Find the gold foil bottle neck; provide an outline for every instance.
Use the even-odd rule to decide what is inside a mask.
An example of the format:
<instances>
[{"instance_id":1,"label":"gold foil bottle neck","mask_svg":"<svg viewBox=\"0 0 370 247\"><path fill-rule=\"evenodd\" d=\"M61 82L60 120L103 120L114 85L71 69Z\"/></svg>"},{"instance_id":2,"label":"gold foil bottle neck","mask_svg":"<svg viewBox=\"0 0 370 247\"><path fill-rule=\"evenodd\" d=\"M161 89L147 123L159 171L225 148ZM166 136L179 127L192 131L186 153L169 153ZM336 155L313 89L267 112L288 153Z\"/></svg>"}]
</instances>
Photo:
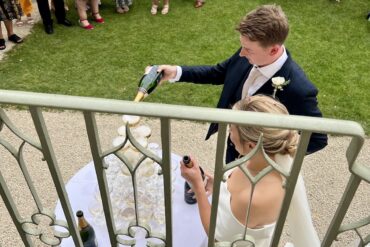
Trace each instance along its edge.
<instances>
[{"instance_id":1,"label":"gold foil bottle neck","mask_svg":"<svg viewBox=\"0 0 370 247\"><path fill-rule=\"evenodd\" d=\"M143 100L145 95L142 91L138 91L138 92L134 100L134 102L139 102Z\"/></svg>"}]
</instances>

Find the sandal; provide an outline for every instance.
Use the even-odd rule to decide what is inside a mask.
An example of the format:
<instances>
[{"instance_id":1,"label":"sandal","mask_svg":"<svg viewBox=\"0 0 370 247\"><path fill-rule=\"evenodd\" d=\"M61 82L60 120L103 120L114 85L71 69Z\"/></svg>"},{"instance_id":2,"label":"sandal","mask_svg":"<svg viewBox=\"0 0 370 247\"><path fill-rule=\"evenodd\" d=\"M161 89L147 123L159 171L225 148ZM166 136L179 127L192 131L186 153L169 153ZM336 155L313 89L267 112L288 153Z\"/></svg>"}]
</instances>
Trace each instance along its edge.
<instances>
[{"instance_id":1,"label":"sandal","mask_svg":"<svg viewBox=\"0 0 370 247\"><path fill-rule=\"evenodd\" d=\"M12 34L12 35L8 37L8 40L16 44L22 43L23 41L23 39L15 34Z\"/></svg>"},{"instance_id":2,"label":"sandal","mask_svg":"<svg viewBox=\"0 0 370 247\"><path fill-rule=\"evenodd\" d=\"M158 5L153 4L151 9L151 13L152 15L156 15L157 13Z\"/></svg>"},{"instance_id":3,"label":"sandal","mask_svg":"<svg viewBox=\"0 0 370 247\"><path fill-rule=\"evenodd\" d=\"M87 19L80 19L79 21L80 27L87 30L91 30L94 29L93 25L90 24ZM86 21L88 23L85 25L82 23L84 22Z\"/></svg>"},{"instance_id":4,"label":"sandal","mask_svg":"<svg viewBox=\"0 0 370 247\"><path fill-rule=\"evenodd\" d=\"M160 12L164 15L168 13L169 11L169 4L165 4L167 5L164 5L162 11Z\"/></svg>"},{"instance_id":5,"label":"sandal","mask_svg":"<svg viewBox=\"0 0 370 247\"><path fill-rule=\"evenodd\" d=\"M93 19L95 22L100 23L101 23L101 24L105 22L103 18L100 16L99 12L95 13L92 13ZM99 15L100 17L99 18L95 17Z\"/></svg>"},{"instance_id":6,"label":"sandal","mask_svg":"<svg viewBox=\"0 0 370 247\"><path fill-rule=\"evenodd\" d=\"M116 10L117 13L121 14L125 13L124 9L120 8L122 7L117 7Z\"/></svg>"},{"instance_id":7,"label":"sandal","mask_svg":"<svg viewBox=\"0 0 370 247\"><path fill-rule=\"evenodd\" d=\"M203 6L205 2L204 2L201 0L196 0L194 6L195 8L199 8Z\"/></svg>"},{"instance_id":8,"label":"sandal","mask_svg":"<svg viewBox=\"0 0 370 247\"><path fill-rule=\"evenodd\" d=\"M17 22L16 20L15 24L17 27L21 27L25 24L24 23L21 19L17 19Z\"/></svg>"},{"instance_id":9,"label":"sandal","mask_svg":"<svg viewBox=\"0 0 370 247\"><path fill-rule=\"evenodd\" d=\"M4 50L6 47L5 43L5 39L0 39L0 50Z\"/></svg>"},{"instance_id":10,"label":"sandal","mask_svg":"<svg viewBox=\"0 0 370 247\"><path fill-rule=\"evenodd\" d=\"M35 24L34 23L34 19L31 17L27 17L26 24L31 25Z\"/></svg>"}]
</instances>

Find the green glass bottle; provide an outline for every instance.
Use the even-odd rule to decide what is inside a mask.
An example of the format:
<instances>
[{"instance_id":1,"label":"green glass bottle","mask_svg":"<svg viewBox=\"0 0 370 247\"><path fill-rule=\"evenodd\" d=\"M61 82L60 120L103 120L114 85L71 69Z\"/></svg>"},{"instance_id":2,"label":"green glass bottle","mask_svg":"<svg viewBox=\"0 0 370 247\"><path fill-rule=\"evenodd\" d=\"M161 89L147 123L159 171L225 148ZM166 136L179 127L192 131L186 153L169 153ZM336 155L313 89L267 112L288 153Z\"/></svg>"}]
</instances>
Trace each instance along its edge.
<instances>
[{"instance_id":1,"label":"green glass bottle","mask_svg":"<svg viewBox=\"0 0 370 247\"><path fill-rule=\"evenodd\" d=\"M151 93L158 85L163 75L163 72L159 72L157 71L159 66L157 65L153 65L150 69L148 73L144 74L140 81L139 80L138 91L134 101L138 102L144 99L144 97Z\"/></svg>"},{"instance_id":2,"label":"green glass bottle","mask_svg":"<svg viewBox=\"0 0 370 247\"><path fill-rule=\"evenodd\" d=\"M194 198L195 194L194 192L189 192L189 191L191 188L191 184L190 184L186 181L185 180L184 189L184 199L186 203L190 204L194 204L198 201ZM188 168L192 168L193 167L193 163L190 157L191 156L186 155L184 156L183 157L183 161L184 165ZM202 168L200 167L199 166L201 173L203 181L205 178L204 172Z\"/></svg>"},{"instance_id":3,"label":"green glass bottle","mask_svg":"<svg viewBox=\"0 0 370 247\"><path fill-rule=\"evenodd\" d=\"M80 209L79 211L77 211L76 215L78 219L78 226L80 234L84 247L98 247L98 244L96 238L94 229L87 221L84 217L83 213Z\"/></svg>"}]
</instances>

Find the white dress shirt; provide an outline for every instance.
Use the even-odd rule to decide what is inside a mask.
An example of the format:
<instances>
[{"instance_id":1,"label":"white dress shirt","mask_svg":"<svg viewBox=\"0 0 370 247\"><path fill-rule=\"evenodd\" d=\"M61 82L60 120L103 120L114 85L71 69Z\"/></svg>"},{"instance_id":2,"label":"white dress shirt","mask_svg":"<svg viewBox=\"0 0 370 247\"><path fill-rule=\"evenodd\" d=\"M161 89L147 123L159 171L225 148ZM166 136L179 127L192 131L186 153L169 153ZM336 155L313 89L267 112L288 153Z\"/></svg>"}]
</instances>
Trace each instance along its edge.
<instances>
[{"instance_id":1,"label":"white dress shirt","mask_svg":"<svg viewBox=\"0 0 370 247\"><path fill-rule=\"evenodd\" d=\"M269 65L267 65L263 67L259 67L255 65L256 69L260 72L259 74L252 83L249 87L248 93L248 97L254 94L278 71L280 70L286 61L288 57L285 47L283 45L283 50L284 50L282 54L276 61Z\"/></svg>"}]
</instances>

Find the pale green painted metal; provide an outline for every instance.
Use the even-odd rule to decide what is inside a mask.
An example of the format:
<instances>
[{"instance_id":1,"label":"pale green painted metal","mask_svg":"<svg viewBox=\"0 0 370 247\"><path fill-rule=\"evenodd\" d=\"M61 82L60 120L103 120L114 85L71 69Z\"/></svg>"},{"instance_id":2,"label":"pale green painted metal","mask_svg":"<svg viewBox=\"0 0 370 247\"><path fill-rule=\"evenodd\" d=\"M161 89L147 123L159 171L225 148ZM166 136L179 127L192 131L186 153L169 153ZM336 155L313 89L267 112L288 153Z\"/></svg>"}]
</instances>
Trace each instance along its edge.
<instances>
[{"instance_id":1,"label":"pale green painted metal","mask_svg":"<svg viewBox=\"0 0 370 247\"><path fill-rule=\"evenodd\" d=\"M172 185L171 180L172 182L171 173L171 153L170 122L170 118L161 118L161 130L162 152L162 169L164 180L164 196L166 220L165 219L166 225L166 240L167 246L172 246L172 240L173 242L172 235Z\"/></svg>"},{"instance_id":2,"label":"pale green painted metal","mask_svg":"<svg viewBox=\"0 0 370 247\"><path fill-rule=\"evenodd\" d=\"M42 113L41 108L39 107L30 106L29 111L30 109L31 116L33 120L36 131L40 140L43 155L48 165L50 172L52 178L65 215L66 219L68 223L70 233L74 241L76 247L82 247L83 245L78 231L77 230L76 224L74 216L64 184L57 162L46 126ZM43 212L42 208L38 208L41 214ZM55 220L55 214L51 218Z\"/></svg>"},{"instance_id":3,"label":"pale green painted metal","mask_svg":"<svg viewBox=\"0 0 370 247\"><path fill-rule=\"evenodd\" d=\"M96 174L103 206L106 221L109 235L111 244L111 246L118 246L118 245L115 233L116 231L113 216L112 208L109 193L106 175L105 174L105 167L104 162L101 156L102 153L98 136L98 131L95 118L94 113L89 111L83 111L86 125L86 128L93 158L95 169Z\"/></svg>"},{"instance_id":4,"label":"pale green painted metal","mask_svg":"<svg viewBox=\"0 0 370 247\"><path fill-rule=\"evenodd\" d=\"M146 224L137 224L141 215L136 214L136 221L131 223L128 229L115 229L105 172L107 166L104 162L104 157L110 154L114 154L124 162L133 176L133 184L135 184L135 172L137 168L145 158L141 159L135 167L131 165L117 152L122 146L103 152L100 147L94 114L98 112L135 115L161 118L162 159L141 147L132 137L128 129L127 136L134 145L145 157L149 157L160 165L163 171L166 215L166 236L158 237L167 246L172 246L171 165L170 129L172 119L181 119L195 121L219 122L215 170L215 178L212 202L212 207L209 238L214 239L217 211L219 188L225 172L235 166L239 166L252 157L253 152L242 158L228 164L224 164L225 139L227 134L227 125L231 123L245 125L263 126L272 128L293 129L300 131L301 135L299 147L290 172L280 170L272 160L265 156L270 166L255 178L250 179L253 183L257 183L262 176L273 170L279 171L286 179L286 194L275 231L272 246L278 245L291 199L311 133L315 132L349 136L352 138L347 151L349 170L352 174L343 197L321 246L330 246L337 235L344 231L356 229L369 223L369 217L349 225L341 226L342 221L360 181L370 182L370 169L355 162L364 141L364 131L360 125L351 121L337 120L296 116L289 116L194 107L132 102L113 100L70 96L45 94L0 90L0 103L29 106L42 145L23 136L19 131L15 132L21 139L42 151L50 169L68 224L71 233L77 246L81 245L74 219L53 152L39 106L60 109L71 109L83 112L101 194L111 245L116 247L121 242L119 235L132 236L132 227L140 227L147 231L147 237L155 237ZM22 229L21 220L0 172L1 195L26 246L28 246L28 236ZM246 230L244 234L236 237L233 243L244 241L253 243L254 240L249 237ZM4 121L7 126L12 126L8 118L0 113L0 131ZM14 156L17 152L8 145L5 141L0 139L0 144L6 148ZM231 246L232 243L216 243L217 246ZM31 230L27 233L32 235L41 233ZM43 212L34 213L50 217L50 215ZM245 176L250 177L247 170L243 169ZM60 235L56 232L57 237L63 238L66 233ZM366 236L362 241L369 241L370 236ZM213 241L209 241L208 247L214 246ZM127 241L127 244L133 245L135 241ZM260 143L254 152L261 147Z\"/></svg>"}]
</instances>

